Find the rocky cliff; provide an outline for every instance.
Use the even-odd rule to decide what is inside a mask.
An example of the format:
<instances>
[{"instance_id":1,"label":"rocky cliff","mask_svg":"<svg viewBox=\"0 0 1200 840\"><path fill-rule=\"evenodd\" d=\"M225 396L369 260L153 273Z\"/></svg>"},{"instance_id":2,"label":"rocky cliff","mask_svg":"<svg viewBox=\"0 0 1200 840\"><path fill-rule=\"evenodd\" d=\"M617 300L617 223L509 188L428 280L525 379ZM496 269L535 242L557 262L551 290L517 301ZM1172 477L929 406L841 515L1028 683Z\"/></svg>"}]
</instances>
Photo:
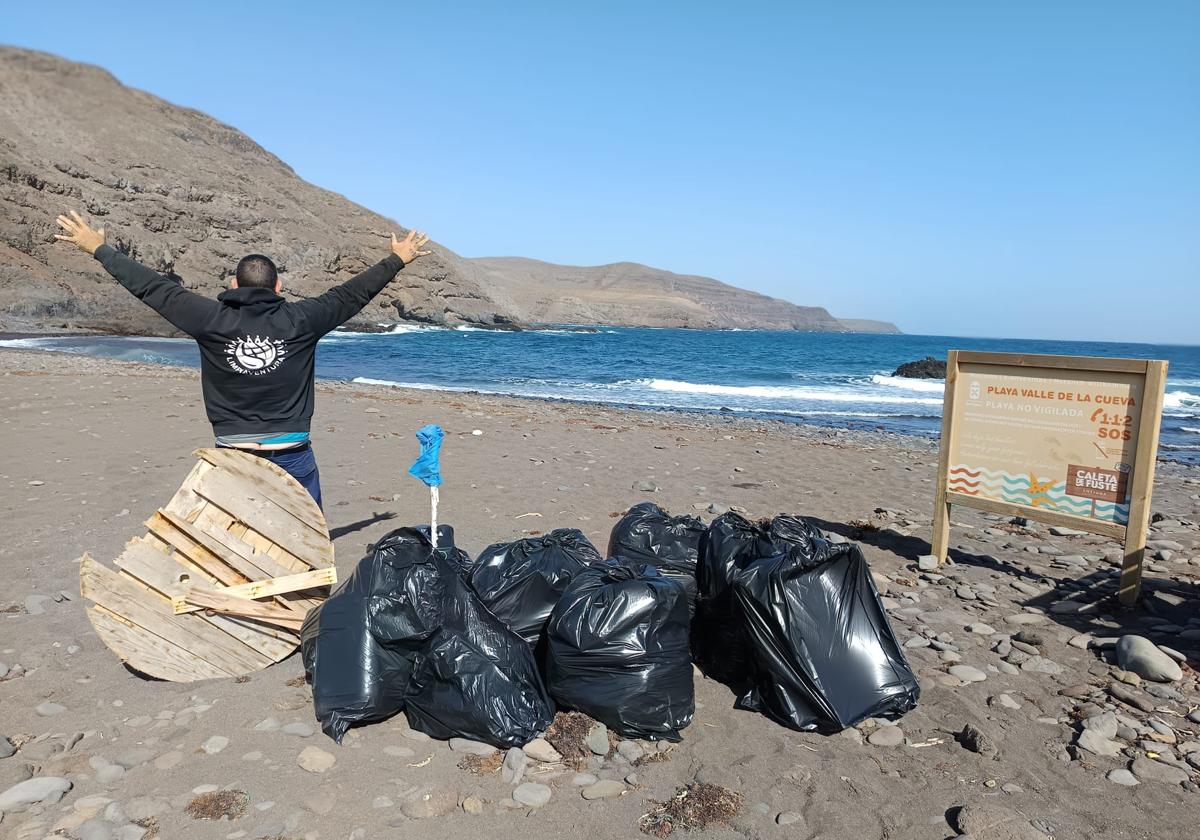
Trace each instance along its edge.
<instances>
[{"instance_id":1,"label":"rocky cliff","mask_svg":"<svg viewBox=\"0 0 1200 840\"><path fill-rule=\"evenodd\" d=\"M404 230L394 222L299 178L286 164L239 131L204 114L127 87L103 69L28 50L0 46L0 329L85 328L134 333L170 333L172 327L119 288L89 257L53 239L55 215L75 207L107 231L110 243L197 291L214 295L225 287L237 260L250 251L269 254L284 272L285 295L298 299L319 294L387 255L388 233ZM687 277L628 263L596 268L572 268L519 259L468 260L435 243L433 255L405 270L352 324L360 328L401 321L503 327L536 321L702 327L745 327L845 331L848 327L818 307L801 307L699 277Z\"/></svg>"}]
</instances>

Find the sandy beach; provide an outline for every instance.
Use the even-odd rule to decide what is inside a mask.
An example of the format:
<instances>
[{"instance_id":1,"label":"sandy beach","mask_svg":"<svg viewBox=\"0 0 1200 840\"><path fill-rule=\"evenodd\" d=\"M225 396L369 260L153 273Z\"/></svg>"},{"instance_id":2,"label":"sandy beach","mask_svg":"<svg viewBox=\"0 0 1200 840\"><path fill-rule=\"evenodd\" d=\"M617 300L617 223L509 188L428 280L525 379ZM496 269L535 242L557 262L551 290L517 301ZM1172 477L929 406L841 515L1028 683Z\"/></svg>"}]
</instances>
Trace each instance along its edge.
<instances>
[{"instance_id":1,"label":"sandy beach","mask_svg":"<svg viewBox=\"0 0 1200 840\"><path fill-rule=\"evenodd\" d=\"M585 802L572 768L532 761L525 778L549 785L552 799L539 809L517 804L501 774L461 770L464 755L409 729L401 717L352 731L340 748L318 731L298 654L247 679L178 684L145 680L129 672L92 632L78 588L78 559L86 551L107 564L177 488L193 463L192 450L212 444L196 371L58 354L0 350L0 509L5 527L0 547L0 733L18 749L0 760L0 792L32 776L62 777L73 785L61 800L3 814L0 835L36 840L99 825L113 837L270 838L495 837L635 837L640 817L692 780L717 783L745 797L739 815L702 836L914 840L968 835L978 840L1184 837L1200 822L1200 532L1200 468L1159 463L1144 609L1122 614L1113 607L1119 547L1105 540L963 511L955 519L953 563L923 572L915 560L927 552L937 443L898 435L858 433L738 419L319 382L314 440L340 575L345 578L372 542L397 526L428 521L427 492L403 473L417 451L413 431L428 422L444 426L442 516L472 556L488 544L558 527L578 527L603 551L615 516L642 499L705 518L732 505L757 518L786 512L813 517L828 531L862 543L895 628L922 686L921 702L895 726L875 721L833 736L791 732L758 715L734 710L729 689L697 675L697 718L665 760L633 767L622 757L595 759L586 772L622 783L621 796ZM1111 643L1124 633L1139 633L1182 654L1182 680L1151 684L1111 664ZM226 822L195 819L184 808L204 789L237 789L250 795L246 814ZM303 769L297 757L314 747L336 759L323 773ZM1084 719L1100 722L1079 745ZM984 737L958 738L968 724Z\"/></svg>"}]
</instances>

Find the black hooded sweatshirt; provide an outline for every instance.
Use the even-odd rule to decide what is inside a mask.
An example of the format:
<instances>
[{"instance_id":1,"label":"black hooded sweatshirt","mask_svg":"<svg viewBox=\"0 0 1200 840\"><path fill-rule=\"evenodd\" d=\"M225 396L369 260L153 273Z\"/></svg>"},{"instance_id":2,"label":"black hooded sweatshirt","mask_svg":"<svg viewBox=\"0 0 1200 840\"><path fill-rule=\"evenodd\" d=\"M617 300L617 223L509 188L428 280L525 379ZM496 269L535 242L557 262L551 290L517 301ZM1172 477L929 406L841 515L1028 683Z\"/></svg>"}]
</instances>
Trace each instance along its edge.
<instances>
[{"instance_id":1,"label":"black hooded sweatshirt","mask_svg":"<svg viewBox=\"0 0 1200 840\"><path fill-rule=\"evenodd\" d=\"M354 316L382 290L405 265L398 256L391 255L359 275L317 297L289 303L271 289L241 288L226 290L213 299L194 293L104 244L93 255L116 280L173 325L196 340L201 352L201 383L207 415L216 435L308 432L314 409L315 346L320 338Z\"/></svg>"}]
</instances>

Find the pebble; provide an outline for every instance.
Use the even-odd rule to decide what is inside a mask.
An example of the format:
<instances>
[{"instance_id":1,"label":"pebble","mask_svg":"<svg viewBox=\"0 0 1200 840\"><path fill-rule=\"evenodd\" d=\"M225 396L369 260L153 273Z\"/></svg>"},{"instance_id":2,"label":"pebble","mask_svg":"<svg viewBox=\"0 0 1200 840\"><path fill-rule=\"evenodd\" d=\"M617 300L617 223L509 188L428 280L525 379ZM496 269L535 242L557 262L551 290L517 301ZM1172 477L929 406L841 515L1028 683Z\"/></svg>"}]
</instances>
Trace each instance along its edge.
<instances>
[{"instance_id":1,"label":"pebble","mask_svg":"<svg viewBox=\"0 0 1200 840\"><path fill-rule=\"evenodd\" d=\"M280 732L287 735L302 738L312 737L315 733L314 729L311 725L301 722L294 722L281 727Z\"/></svg>"},{"instance_id":2,"label":"pebble","mask_svg":"<svg viewBox=\"0 0 1200 840\"><path fill-rule=\"evenodd\" d=\"M1067 643L1071 646L1080 649L1087 649L1092 641L1092 636L1085 634L1074 635Z\"/></svg>"},{"instance_id":3,"label":"pebble","mask_svg":"<svg viewBox=\"0 0 1200 840\"><path fill-rule=\"evenodd\" d=\"M927 572L936 572L939 566L939 560L937 556L932 554L918 557L917 562L919 570Z\"/></svg>"},{"instance_id":4,"label":"pebble","mask_svg":"<svg viewBox=\"0 0 1200 840\"><path fill-rule=\"evenodd\" d=\"M257 723L254 727L255 731L265 732L276 731L280 729L281 725L279 721L273 717L269 717Z\"/></svg>"},{"instance_id":5,"label":"pebble","mask_svg":"<svg viewBox=\"0 0 1200 840\"><path fill-rule=\"evenodd\" d=\"M492 755L496 753L497 749L491 745L465 738L457 737L451 737L448 743L451 750L457 752L472 755L484 757Z\"/></svg>"},{"instance_id":6,"label":"pebble","mask_svg":"<svg viewBox=\"0 0 1200 840\"><path fill-rule=\"evenodd\" d=\"M1107 690L1111 697L1145 712L1154 712L1155 704L1142 693L1127 687L1119 683L1114 682L1108 686Z\"/></svg>"},{"instance_id":7,"label":"pebble","mask_svg":"<svg viewBox=\"0 0 1200 840\"><path fill-rule=\"evenodd\" d=\"M2 759L10 757L16 753L16 748L7 737L0 736L0 759Z\"/></svg>"},{"instance_id":8,"label":"pebble","mask_svg":"<svg viewBox=\"0 0 1200 840\"><path fill-rule=\"evenodd\" d=\"M1110 781L1120 785L1130 787L1138 785L1140 783L1134 774L1125 768L1117 768L1109 772L1105 777Z\"/></svg>"},{"instance_id":9,"label":"pebble","mask_svg":"<svg viewBox=\"0 0 1200 840\"><path fill-rule=\"evenodd\" d=\"M1041 624L1047 622L1047 617L1041 614L1024 612L1006 616L1004 620L1009 623L1020 625L1028 625Z\"/></svg>"},{"instance_id":10,"label":"pebble","mask_svg":"<svg viewBox=\"0 0 1200 840\"><path fill-rule=\"evenodd\" d=\"M905 740L905 736L902 730L897 726L882 726L875 729L867 738L868 742L875 746L888 747L894 747L903 744Z\"/></svg>"},{"instance_id":11,"label":"pebble","mask_svg":"<svg viewBox=\"0 0 1200 840\"><path fill-rule=\"evenodd\" d=\"M20 810L30 805L39 804L55 804L73 787L72 783L66 778L51 776L42 776L27 779L12 786L0 794L0 814Z\"/></svg>"},{"instance_id":12,"label":"pebble","mask_svg":"<svg viewBox=\"0 0 1200 840\"><path fill-rule=\"evenodd\" d=\"M1012 696L1006 693L1002 693L989 699L989 705L998 705L1004 708L1012 710L1018 710L1022 708L1022 704L1014 699Z\"/></svg>"},{"instance_id":13,"label":"pebble","mask_svg":"<svg viewBox=\"0 0 1200 840\"><path fill-rule=\"evenodd\" d=\"M627 740L621 740L616 747L619 754L632 764L644 757L645 751L637 743Z\"/></svg>"},{"instance_id":14,"label":"pebble","mask_svg":"<svg viewBox=\"0 0 1200 840\"><path fill-rule=\"evenodd\" d=\"M464 812L473 815L480 815L484 812L485 804L481 798L474 796L467 796L462 803L462 808Z\"/></svg>"},{"instance_id":15,"label":"pebble","mask_svg":"<svg viewBox=\"0 0 1200 840\"><path fill-rule=\"evenodd\" d=\"M966 629L972 633L982 635L994 635L998 632L992 627L986 623L978 622L967 625Z\"/></svg>"},{"instance_id":16,"label":"pebble","mask_svg":"<svg viewBox=\"0 0 1200 840\"><path fill-rule=\"evenodd\" d=\"M512 793L513 800L528 807L539 808L548 803L552 794L551 788L544 784L528 782L516 787Z\"/></svg>"},{"instance_id":17,"label":"pebble","mask_svg":"<svg viewBox=\"0 0 1200 840\"><path fill-rule=\"evenodd\" d=\"M1050 659L1040 656L1032 656L1020 665L1021 671L1054 675L1060 675L1064 670L1062 666Z\"/></svg>"},{"instance_id":18,"label":"pebble","mask_svg":"<svg viewBox=\"0 0 1200 840\"><path fill-rule=\"evenodd\" d=\"M1119 724L1115 713L1111 712L1105 712L1098 715L1094 715L1084 720L1082 725L1085 730L1094 732L1100 737L1111 740L1116 737Z\"/></svg>"},{"instance_id":19,"label":"pebble","mask_svg":"<svg viewBox=\"0 0 1200 840\"><path fill-rule=\"evenodd\" d=\"M528 761L526 754L521 748L513 747L506 752L501 769L502 777L507 783L515 785L521 783Z\"/></svg>"},{"instance_id":20,"label":"pebble","mask_svg":"<svg viewBox=\"0 0 1200 840\"><path fill-rule=\"evenodd\" d=\"M1119 639L1116 648L1117 664L1122 668L1137 674L1144 679L1160 682L1174 682L1182 679L1182 671L1176 661L1162 651L1150 640L1138 635L1125 635Z\"/></svg>"},{"instance_id":21,"label":"pebble","mask_svg":"<svg viewBox=\"0 0 1200 840\"><path fill-rule=\"evenodd\" d=\"M336 762L335 756L317 747L310 746L303 749L297 758L297 764L303 769L312 773L323 773L330 769Z\"/></svg>"},{"instance_id":22,"label":"pebble","mask_svg":"<svg viewBox=\"0 0 1200 840\"><path fill-rule=\"evenodd\" d=\"M621 795L625 792L625 787L621 782L614 780L602 780L584 788L581 792L582 797L586 800L596 800L616 797Z\"/></svg>"},{"instance_id":23,"label":"pebble","mask_svg":"<svg viewBox=\"0 0 1200 840\"><path fill-rule=\"evenodd\" d=\"M781 825L791 825L803 821L803 814L793 811L785 811L778 814L775 819L776 824Z\"/></svg>"},{"instance_id":24,"label":"pebble","mask_svg":"<svg viewBox=\"0 0 1200 840\"><path fill-rule=\"evenodd\" d=\"M1096 755L1114 757L1121 754L1122 745L1106 738L1097 730L1085 729L1078 737L1076 742L1079 747Z\"/></svg>"},{"instance_id":25,"label":"pebble","mask_svg":"<svg viewBox=\"0 0 1200 840\"><path fill-rule=\"evenodd\" d=\"M1176 767L1145 757L1140 756L1133 761L1130 768L1131 772L1141 781L1152 780L1177 785L1184 783L1190 778L1188 773Z\"/></svg>"},{"instance_id":26,"label":"pebble","mask_svg":"<svg viewBox=\"0 0 1200 840\"><path fill-rule=\"evenodd\" d=\"M632 490L639 492L652 493L657 492L660 490L659 486L653 482L649 481L639 481L632 484Z\"/></svg>"},{"instance_id":27,"label":"pebble","mask_svg":"<svg viewBox=\"0 0 1200 840\"><path fill-rule=\"evenodd\" d=\"M523 749L524 753L533 760L545 763L555 763L562 760L561 754L543 738L536 738L528 743Z\"/></svg>"},{"instance_id":28,"label":"pebble","mask_svg":"<svg viewBox=\"0 0 1200 840\"><path fill-rule=\"evenodd\" d=\"M592 773L581 772L576 774L572 778L571 783L576 786L581 787L585 787L590 786L596 783L599 779Z\"/></svg>"},{"instance_id":29,"label":"pebble","mask_svg":"<svg viewBox=\"0 0 1200 840\"><path fill-rule=\"evenodd\" d=\"M951 666L948 671L951 675L965 682L981 682L986 680L987 676L985 672L972 666L959 664Z\"/></svg>"},{"instance_id":30,"label":"pebble","mask_svg":"<svg viewBox=\"0 0 1200 840\"><path fill-rule=\"evenodd\" d=\"M448 788L436 787L422 789L404 801L401 805L401 811L408 817L412 819L424 819L442 816L452 813L458 808L458 791Z\"/></svg>"},{"instance_id":31,"label":"pebble","mask_svg":"<svg viewBox=\"0 0 1200 840\"><path fill-rule=\"evenodd\" d=\"M227 747L229 743L229 738L218 735L212 736L203 743L201 748L206 754L213 755L219 753Z\"/></svg>"},{"instance_id":32,"label":"pebble","mask_svg":"<svg viewBox=\"0 0 1200 840\"><path fill-rule=\"evenodd\" d=\"M47 701L39 705L35 709L35 713L40 716L44 717L48 717L56 715L66 711L66 707L57 703Z\"/></svg>"},{"instance_id":33,"label":"pebble","mask_svg":"<svg viewBox=\"0 0 1200 840\"><path fill-rule=\"evenodd\" d=\"M601 756L606 756L610 749L607 727L603 723L598 723L590 730L585 743L593 754Z\"/></svg>"}]
</instances>

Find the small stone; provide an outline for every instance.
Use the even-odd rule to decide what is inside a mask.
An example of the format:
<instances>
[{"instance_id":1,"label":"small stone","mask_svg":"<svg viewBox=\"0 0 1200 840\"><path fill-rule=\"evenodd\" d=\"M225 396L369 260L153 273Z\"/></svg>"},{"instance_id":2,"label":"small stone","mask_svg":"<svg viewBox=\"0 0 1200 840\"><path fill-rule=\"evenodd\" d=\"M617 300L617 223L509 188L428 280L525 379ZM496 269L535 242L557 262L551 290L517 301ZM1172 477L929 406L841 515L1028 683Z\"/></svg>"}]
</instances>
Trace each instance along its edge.
<instances>
[{"instance_id":1,"label":"small stone","mask_svg":"<svg viewBox=\"0 0 1200 840\"><path fill-rule=\"evenodd\" d=\"M462 808L464 812L473 815L480 815L484 812L485 804L481 798L474 796L467 796L462 803Z\"/></svg>"},{"instance_id":2,"label":"small stone","mask_svg":"<svg viewBox=\"0 0 1200 840\"><path fill-rule=\"evenodd\" d=\"M1095 732L1099 737L1110 740L1116 737L1119 724L1115 713L1111 712L1104 712L1104 713L1090 717L1084 720L1082 725L1085 730Z\"/></svg>"},{"instance_id":3,"label":"small stone","mask_svg":"<svg viewBox=\"0 0 1200 840\"><path fill-rule=\"evenodd\" d=\"M776 824L781 825L790 825L801 822L805 819L801 813L793 811L787 811L778 813L775 819Z\"/></svg>"},{"instance_id":4,"label":"small stone","mask_svg":"<svg viewBox=\"0 0 1200 840\"><path fill-rule=\"evenodd\" d=\"M56 804L72 787L72 783L66 778L51 776L41 776L27 779L12 786L0 794L0 813L22 810L29 805L40 804Z\"/></svg>"},{"instance_id":5,"label":"small stone","mask_svg":"<svg viewBox=\"0 0 1200 840\"><path fill-rule=\"evenodd\" d=\"M25 597L23 605L26 613L33 616L45 614L45 605L53 600L50 596L36 594Z\"/></svg>"},{"instance_id":6,"label":"small stone","mask_svg":"<svg viewBox=\"0 0 1200 840\"><path fill-rule=\"evenodd\" d=\"M561 754L543 738L536 738L524 746L523 750L526 755L536 761L547 763L555 763L562 760Z\"/></svg>"},{"instance_id":7,"label":"small stone","mask_svg":"<svg viewBox=\"0 0 1200 840\"><path fill-rule=\"evenodd\" d=\"M280 732L287 735L302 738L312 737L315 733L314 729L311 725L301 722L294 722L281 727Z\"/></svg>"},{"instance_id":8,"label":"small stone","mask_svg":"<svg viewBox=\"0 0 1200 840\"><path fill-rule=\"evenodd\" d=\"M280 723L275 717L269 717L257 723L254 727L255 731L265 732L276 731L282 727Z\"/></svg>"},{"instance_id":9,"label":"small stone","mask_svg":"<svg viewBox=\"0 0 1200 840\"><path fill-rule=\"evenodd\" d=\"M572 778L571 784L580 787L585 787L596 783L598 779L594 774L585 772L575 774Z\"/></svg>"},{"instance_id":10,"label":"small stone","mask_svg":"<svg viewBox=\"0 0 1200 840\"><path fill-rule=\"evenodd\" d=\"M966 629L972 633L982 635L994 635L998 632L992 627L986 623L978 622L967 625Z\"/></svg>"},{"instance_id":11,"label":"small stone","mask_svg":"<svg viewBox=\"0 0 1200 840\"><path fill-rule=\"evenodd\" d=\"M904 743L905 737L903 731L897 726L880 726L873 731L867 738L868 742L875 746L888 747L893 747L898 746Z\"/></svg>"},{"instance_id":12,"label":"small stone","mask_svg":"<svg viewBox=\"0 0 1200 840\"><path fill-rule=\"evenodd\" d=\"M406 816L412 819L427 819L447 815L458 809L458 792L449 788L436 787L419 790L402 803L401 810Z\"/></svg>"},{"instance_id":13,"label":"small stone","mask_svg":"<svg viewBox=\"0 0 1200 840\"><path fill-rule=\"evenodd\" d=\"M924 555L917 558L918 570L926 572L936 572L939 566L939 558L935 555Z\"/></svg>"},{"instance_id":14,"label":"small stone","mask_svg":"<svg viewBox=\"0 0 1200 840\"><path fill-rule=\"evenodd\" d=\"M590 751L594 754L600 756L606 756L610 750L607 727L601 723L597 723L589 732L585 742Z\"/></svg>"},{"instance_id":15,"label":"small stone","mask_svg":"<svg viewBox=\"0 0 1200 840\"><path fill-rule=\"evenodd\" d=\"M616 797L622 795L625 790L625 786L619 781L606 779L597 782L583 789L580 793L585 800L596 800Z\"/></svg>"},{"instance_id":16,"label":"small stone","mask_svg":"<svg viewBox=\"0 0 1200 840\"><path fill-rule=\"evenodd\" d=\"M1092 641L1092 637L1087 634L1074 635L1067 643L1071 646L1080 649L1087 649Z\"/></svg>"},{"instance_id":17,"label":"small stone","mask_svg":"<svg viewBox=\"0 0 1200 840\"><path fill-rule=\"evenodd\" d=\"M303 749L297 759L297 764L303 769L312 773L323 773L330 769L336 763L336 757L330 753L314 746L310 746Z\"/></svg>"},{"instance_id":18,"label":"small stone","mask_svg":"<svg viewBox=\"0 0 1200 840\"><path fill-rule=\"evenodd\" d=\"M619 754L632 764L644 757L645 752L637 743L627 740L621 740L616 747Z\"/></svg>"},{"instance_id":19,"label":"small stone","mask_svg":"<svg viewBox=\"0 0 1200 840\"><path fill-rule=\"evenodd\" d=\"M1144 712L1154 712L1155 706L1153 702L1143 694L1114 681L1108 686L1107 691L1112 697Z\"/></svg>"},{"instance_id":20,"label":"small stone","mask_svg":"<svg viewBox=\"0 0 1200 840\"><path fill-rule=\"evenodd\" d=\"M1096 755L1113 757L1121 754L1122 746L1118 743L1107 739L1097 731L1086 729L1080 733L1076 742L1079 747Z\"/></svg>"},{"instance_id":21,"label":"small stone","mask_svg":"<svg viewBox=\"0 0 1200 840\"><path fill-rule=\"evenodd\" d=\"M1182 672L1178 663L1162 651L1150 640L1138 635L1125 635L1119 639L1116 649L1117 664L1122 668L1137 674L1144 679L1160 682L1174 682L1182 679Z\"/></svg>"},{"instance_id":22,"label":"small stone","mask_svg":"<svg viewBox=\"0 0 1200 840\"><path fill-rule=\"evenodd\" d=\"M1022 704L1006 693L1002 693L997 695L989 700L989 705L997 705L1010 710L1018 710L1022 708Z\"/></svg>"},{"instance_id":23,"label":"small stone","mask_svg":"<svg viewBox=\"0 0 1200 840\"><path fill-rule=\"evenodd\" d=\"M968 665L957 664L949 667L948 671L951 675L964 682L981 682L987 679L986 673L975 667Z\"/></svg>"},{"instance_id":24,"label":"small stone","mask_svg":"<svg viewBox=\"0 0 1200 840\"><path fill-rule=\"evenodd\" d=\"M528 807L539 808L548 803L552 794L550 787L544 784L528 782L516 787L512 793L513 800Z\"/></svg>"},{"instance_id":25,"label":"small stone","mask_svg":"<svg viewBox=\"0 0 1200 840\"><path fill-rule=\"evenodd\" d=\"M639 492L651 493L658 492L660 489L658 485L651 481L640 481L632 483L632 490Z\"/></svg>"},{"instance_id":26,"label":"small stone","mask_svg":"<svg viewBox=\"0 0 1200 840\"><path fill-rule=\"evenodd\" d=\"M502 777L507 783L515 785L521 782L529 759L521 748L513 747L506 752L501 769Z\"/></svg>"},{"instance_id":27,"label":"small stone","mask_svg":"<svg viewBox=\"0 0 1200 840\"><path fill-rule=\"evenodd\" d=\"M1022 671L1052 675L1057 675L1063 673L1063 667L1054 661L1042 656L1031 656L1029 659L1022 663L1020 667Z\"/></svg>"},{"instance_id":28,"label":"small stone","mask_svg":"<svg viewBox=\"0 0 1200 840\"><path fill-rule=\"evenodd\" d=\"M451 750L456 752L483 757L490 756L497 752L496 748L487 744L469 739L458 737L451 737L448 743Z\"/></svg>"},{"instance_id":29,"label":"small stone","mask_svg":"<svg viewBox=\"0 0 1200 840\"><path fill-rule=\"evenodd\" d=\"M0 759L2 759L10 757L16 753L16 748L7 737L0 736Z\"/></svg>"},{"instance_id":30,"label":"small stone","mask_svg":"<svg viewBox=\"0 0 1200 840\"><path fill-rule=\"evenodd\" d=\"M218 735L212 736L203 743L201 748L206 754L213 755L219 753L227 747L229 743L229 738Z\"/></svg>"},{"instance_id":31,"label":"small stone","mask_svg":"<svg viewBox=\"0 0 1200 840\"><path fill-rule=\"evenodd\" d=\"M48 701L38 705L35 709L36 714L43 717L48 717L56 715L66 711L66 707L60 704Z\"/></svg>"},{"instance_id":32,"label":"small stone","mask_svg":"<svg viewBox=\"0 0 1200 840\"><path fill-rule=\"evenodd\" d=\"M1189 780L1189 774L1183 770L1156 760L1141 756L1133 760L1130 768L1131 772L1141 781L1151 780L1176 785L1182 784Z\"/></svg>"},{"instance_id":33,"label":"small stone","mask_svg":"<svg viewBox=\"0 0 1200 840\"><path fill-rule=\"evenodd\" d=\"M972 724L967 723L957 738L964 748L976 753L984 754L996 752L996 747L992 740L979 729Z\"/></svg>"},{"instance_id":34,"label":"small stone","mask_svg":"<svg viewBox=\"0 0 1200 840\"><path fill-rule=\"evenodd\" d=\"M1109 772L1105 777L1110 781L1123 786L1133 787L1139 784L1138 780L1127 768L1117 768Z\"/></svg>"},{"instance_id":35,"label":"small stone","mask_svg":"<svg viewBox=\"0 0 1200 840\"><path fill-rule=\"evenodd\" d=\"M375 797L372 801L372 808L377 809L386 809L394 806L394 801L385 795L381 795Z\"/></svg>"}]
</instances>

